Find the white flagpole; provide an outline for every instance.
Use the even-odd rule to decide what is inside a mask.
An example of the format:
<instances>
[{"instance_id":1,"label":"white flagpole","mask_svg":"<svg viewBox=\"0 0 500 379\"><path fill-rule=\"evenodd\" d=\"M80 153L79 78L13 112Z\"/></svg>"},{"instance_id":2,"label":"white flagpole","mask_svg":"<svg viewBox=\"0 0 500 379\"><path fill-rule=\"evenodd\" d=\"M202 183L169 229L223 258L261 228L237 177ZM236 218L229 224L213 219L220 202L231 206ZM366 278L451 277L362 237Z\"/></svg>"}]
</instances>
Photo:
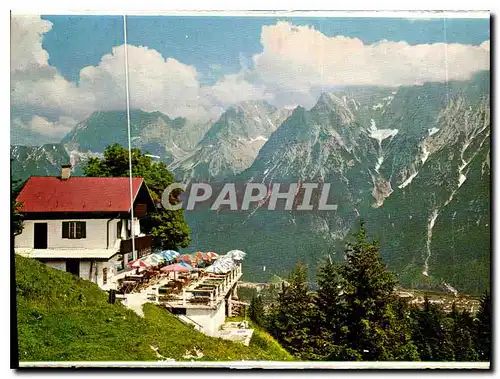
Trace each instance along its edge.
<instances>
[{"instance_id":1,"label":"white flagpole","mask_svg":"<svg viewBox=\"0 0 500 379\"><path fill-rule=\"evenodd\" d=\"M129 85L128 64L127 32L126 17L127 15L123 15L124 37L124 45L125 67L126 100L127 122L128 139L129 161L130 196L131 212L131 222L132 246L133 260L137 259L135 247L135 234L134 211L134 207L133 184L132 167L131 136L130 113Z\"/></svg>"}]
</instances>

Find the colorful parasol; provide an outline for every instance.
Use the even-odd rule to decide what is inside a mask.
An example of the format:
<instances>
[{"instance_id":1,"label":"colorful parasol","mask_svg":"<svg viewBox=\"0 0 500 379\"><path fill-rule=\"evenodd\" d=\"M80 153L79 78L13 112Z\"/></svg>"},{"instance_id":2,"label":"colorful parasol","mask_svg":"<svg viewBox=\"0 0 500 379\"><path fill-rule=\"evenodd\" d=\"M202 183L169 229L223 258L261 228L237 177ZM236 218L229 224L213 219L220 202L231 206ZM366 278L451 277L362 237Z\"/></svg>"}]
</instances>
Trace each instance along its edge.
<instances>
[{"instance_id":1,"label":"colorful parasol","mask_svg":"<svg viewBox=\"0 0 500 379\"><path fill-rule=\"evenodd\" d=\"M180 255L177 251L171 250L164 250L166 251L162 251L159 253L158 254L164 257L165 261L170 262L176 260L179 255Z\"/></svg>"},{"instance_id":2,"label":"colorful parasol","mask_svg":"<svg viewBox=\"0 0 500 379\"><path fill-rule=\"evenodd\" d=\"M212 259L216 259L220 256L217 253L213 252L207 252L206 255L208 258L214 260Z\"/></svg>"},{"instance_id":3,"label":"colorful parasol","mask_svg":"<svg viewBox=\"0 0 500 379\"><path fill-rule=\"evenodd\" d=\"M230 271L236 267L236 263L235 262L232 258L225 256L220 258L215 262L215 263L205 269L206 272L208 272L220 274L224 274Z\"/></svg>"},{"instance_id":4,"label":"colorful parasol","mask_svg":"<svg viewBox=\"0 0 500 379\"><path fill-rule=\"evenodd\" d=\"M142 258L142 262L149 266L155 266L160 264L161 263L165 262L165 258L162 256L158 254L152 254Z\"/></svg>"},{"instance_id":5,"label":"colorful parasol","mask_svg":"<svg viewBox=\"0 0 500 379\"><path fill-rule=\"evenodd\" d=\"M243 260L246 255L246 253L240 250L230 250L225 256L230 258L234 260Z\"/></svg>"},{"instance_id":6,"label":"colorful parasol","mask_svg":"<svg viewBox=\"0 0 500 379\"><path fill-rule=\"evenodd\" d=\"M149 267L149 265L142 260L140 259L138 259L134 261L128 263L127 266L135 268L140 268Z\"/></svg>"},{"instance_id":7,"label":"colorful parasol","mask_svg":"<svg viewBox=\"0 0 500 379\"><path fill-rule=\"evenodd\" d=\"M160 269L163 272L188 272L192 271L192 267L186 264L180 263L176 263L164 267Z\"/></svg>"}]
</instances>

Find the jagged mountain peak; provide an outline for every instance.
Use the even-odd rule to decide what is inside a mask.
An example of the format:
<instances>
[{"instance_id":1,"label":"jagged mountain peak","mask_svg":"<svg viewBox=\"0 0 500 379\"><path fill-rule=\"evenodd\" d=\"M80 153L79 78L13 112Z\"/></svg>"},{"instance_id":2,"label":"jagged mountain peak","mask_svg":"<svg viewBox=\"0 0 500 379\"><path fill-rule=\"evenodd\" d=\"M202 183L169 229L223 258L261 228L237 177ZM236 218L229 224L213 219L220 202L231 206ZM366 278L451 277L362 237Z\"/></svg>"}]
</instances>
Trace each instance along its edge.
<instances>
[{"instance_id":1,"label":"jagged mountain peak","mask_svg":"<svg viewBox=\"0 0 500 379\"><path fill-rule=\"evenodd\" d=\"M212 126L196 147L185 157L170 166L176 175L184 179L204 179L219 178L229 175L236 175L251 165L262 146L291 112L291 110L279 109L263 101L246 101L228 108Z\"/></svg>"}]
</instances>

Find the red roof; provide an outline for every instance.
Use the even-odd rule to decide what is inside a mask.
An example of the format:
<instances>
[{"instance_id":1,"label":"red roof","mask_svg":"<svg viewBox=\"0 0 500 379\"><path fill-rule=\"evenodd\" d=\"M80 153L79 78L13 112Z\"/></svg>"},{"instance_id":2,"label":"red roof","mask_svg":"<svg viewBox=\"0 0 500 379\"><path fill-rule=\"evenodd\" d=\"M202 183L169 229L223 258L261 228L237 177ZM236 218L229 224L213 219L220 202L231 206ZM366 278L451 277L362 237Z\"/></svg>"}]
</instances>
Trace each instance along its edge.
<instances>
[{"instance_id":1,"label":"red roof","mask_svg":"<svg viewBox=\"0 0 500 379\"><path fill-rule=\"evenodd\" d=\"M18 196L17 201L23 203L21 212L130 212L130 179L126 177L107 178L103 177L72 177L64 180L58 177L50 177L30 177ZM143 178L132 178L134 200L143 182Z\"/></svg>"}]
</instances>

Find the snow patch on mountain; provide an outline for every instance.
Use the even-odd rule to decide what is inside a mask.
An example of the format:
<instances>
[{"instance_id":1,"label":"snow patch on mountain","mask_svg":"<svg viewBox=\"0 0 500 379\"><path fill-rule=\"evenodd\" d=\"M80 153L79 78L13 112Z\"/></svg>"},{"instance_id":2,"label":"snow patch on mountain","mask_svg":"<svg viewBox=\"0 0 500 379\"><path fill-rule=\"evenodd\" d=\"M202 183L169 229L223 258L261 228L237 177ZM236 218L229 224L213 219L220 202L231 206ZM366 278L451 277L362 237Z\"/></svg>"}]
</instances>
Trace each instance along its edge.
<instances>
[{"instance_id":1,"label":"snow patch on mountain","mask_svg":"<svg viewBox=\"0 0 500 379\"><path fill-rule=\"evenodd\" d=\"M445 282L444 285L444 286L448 291L453 293L456 298L458 295L458 291L453 287L449 284Z\"/></svg>"},{"instance_id":2,"label":"snow patch on mountain","mask_svg":"<svg viewBox=\"0 0 500 379\"><path fill-rule=\"evenodd\" d=\"M430 133L427 135L431 136L437 133L440 129L435 127L431 127L433 128L428 129L428 133Z\"/></svg>"},{"instance_id":3,"label":"snow patch on mountain","mask_svg":"<svg viewBox=\"0 0 500 379\"><path fill-rule=\"evenodd\" d=\"M258 136L254 138L250 138L248 141L251 143L255 142L256 141L260 141L267 142L268 138L265 137L261 135L259 136Z\"/></svg>"},{"instance_id":4,"label":"snow patch on mountain","mask_svg":"<svg viewBox=\"0 0 500 379\"><path fill-rule=\"evenodd\" d=\"M384 157L383 156L379 156L377 160L377 162L375 166L375 170L378 174L378 171L380 168L384 160Z\"/></svg>"},{"instance_id":5,"label":"snow patch on mountain","mask_svg":"<svg viewBox=\"0 0 500 379\"><path fill-rule=\"evenodd\" d=\"M461 173L460 173L458 185L458 187L461 187L462 185L465 181L467 179L465 175Z\"/></svg>"},{"instance_id":6,"label":"snow patch on mountain","mask_svg":"<svg viewBox=\"0 0 500 379\"><path fill-rule=\"evenodd\" d=\"M431 256L431 245L433 229L436 220L438 216L438 209L434 209L428 220L427 237L426 247L427 249L427 254L426 258L424 262L424 269L422 273L423 275L428 276L429 267L428 263Z\"/></svg>"},{"instance_id":7,"label":"snow patch on mountain","mask_svg":"<svg viewBox=\"0 0 500 379\"><path fill-rule=\"evenodd\" d=\"M429 132L429 137L437 133L438 131L439 133L439 128L433 127L429 129L426 130Z\"/></svg>"},{"instance_id":8,"label":"snow patch on mountain","mask_svg":"<svg viewBox=\"0 0 500 379\"><path fill-rule=\"evenodd\" d=\"M394 137L399 131L398 129L378 129L376 125L376 123L374 119L370 120L371 124L369 130L369 135L370 137L379 141L379 144L385 139Z\"/></svg>"},{"instance_id":9,"label":"snow patch on mountain","mask_svg":"<svg viewBox=\"0 0 500 379\"><path fill-rule=\"evenodd\" d=\"M422 147L422 150L423 154L421 158L422 164L423 165L427 160L430 154L430 150L429 152L424 144Z\"/></svg>"},{"instance_id":10,"label":"snow patch on mountain","mask_svg":"<svg viewBox=\"0 0 500 379\"><path fill-rule=\"evenodd\" d=\"M414 178L418 175L418 171L417 171L412 174L400 185L397 187L400 189L404 188L411 183Z\"/></svg>"}]
</instances>

